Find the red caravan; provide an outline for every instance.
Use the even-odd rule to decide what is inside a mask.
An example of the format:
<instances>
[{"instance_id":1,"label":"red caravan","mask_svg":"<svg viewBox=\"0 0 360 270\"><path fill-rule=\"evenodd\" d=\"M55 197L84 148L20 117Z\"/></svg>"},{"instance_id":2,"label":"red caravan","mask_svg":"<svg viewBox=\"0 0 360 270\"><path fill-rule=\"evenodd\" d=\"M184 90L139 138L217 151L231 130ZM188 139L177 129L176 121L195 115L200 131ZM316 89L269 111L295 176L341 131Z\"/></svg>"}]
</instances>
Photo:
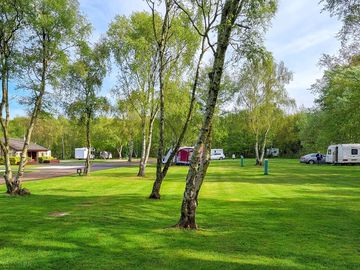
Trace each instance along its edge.
<instances>
[{"instance_id":1,"label":"red caravan","mask_svg":"<svg viewBox=\"0 0 360 270\"><path fill-rule=\"evenodd\" d=\"M194 151L194 147L180 147L178 151L173 160L173 163L177 165L190 165L191 158L193 154ZM166 155L163 159L163 163L166 163L171 154L173 150L174 149L170 149Z\"/></svg>"}]
</instances>

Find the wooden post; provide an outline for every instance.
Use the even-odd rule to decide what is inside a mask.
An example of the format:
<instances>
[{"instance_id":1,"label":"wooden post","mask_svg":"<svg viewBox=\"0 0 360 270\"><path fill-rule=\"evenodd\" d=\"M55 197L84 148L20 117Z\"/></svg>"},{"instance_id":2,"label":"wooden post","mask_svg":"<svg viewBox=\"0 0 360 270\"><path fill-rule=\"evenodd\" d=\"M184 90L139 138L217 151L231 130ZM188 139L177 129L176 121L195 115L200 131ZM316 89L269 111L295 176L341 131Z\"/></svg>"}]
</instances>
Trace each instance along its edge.
<instances>
[{"instance_id":1,"label":"wooden post","mask_svg":"<svg viewBox=\"0 0 360 270\"><path fill-rule=\"evenodd\" d=\"M269 160L267 159L265 159L264 162L264 175L268 175L269 164Z\"/></svg>"}]
</instances>

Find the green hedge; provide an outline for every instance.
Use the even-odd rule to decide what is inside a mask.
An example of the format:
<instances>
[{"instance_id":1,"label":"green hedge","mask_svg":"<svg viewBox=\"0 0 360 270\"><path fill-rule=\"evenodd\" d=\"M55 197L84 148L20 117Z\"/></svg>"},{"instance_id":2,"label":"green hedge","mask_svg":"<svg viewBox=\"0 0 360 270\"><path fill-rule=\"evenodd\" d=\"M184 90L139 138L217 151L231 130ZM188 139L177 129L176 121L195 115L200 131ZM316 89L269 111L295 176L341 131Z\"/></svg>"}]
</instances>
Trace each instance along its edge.
<instances>
[{"instance_id":1,"label":"green hedge","mask_svg":"<svg viewBox=\"0 0 360 270\"><path fill-rule=\"evenodd\" d=\"M39 157L38 159L39 163L50 163L50 161L56 159L53 157L41 156L43 157Z\"/></svg>"},{"instance_id":2,"label":"green hedge","mask_svg":"<svg viewBox=\"0 0 360 270\"><path fill-rule=\"evenodd\" d=\"M17 165L20 161L20 157L15 156L11 156L10 159L10 164L13 165ZM5 164L4 159L4 158L2 155L0 158L0 165L4 165Z\"/></svg>"}]
</instances>

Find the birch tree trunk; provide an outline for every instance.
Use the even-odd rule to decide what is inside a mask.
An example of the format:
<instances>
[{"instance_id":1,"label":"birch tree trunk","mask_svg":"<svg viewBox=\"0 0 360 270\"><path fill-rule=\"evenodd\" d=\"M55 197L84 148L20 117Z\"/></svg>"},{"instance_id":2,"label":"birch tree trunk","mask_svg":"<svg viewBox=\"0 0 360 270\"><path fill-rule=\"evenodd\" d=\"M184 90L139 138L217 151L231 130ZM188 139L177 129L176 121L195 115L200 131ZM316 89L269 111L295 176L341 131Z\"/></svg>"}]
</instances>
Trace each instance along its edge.
<instances>
[{"instance_id":1,"label":"birch tree trunk","mask_svg":"<svg viewBox=\"0 0 360 270\"><path fill-rule=\"evenodd\" d=\"M259 138L258 134L256 134L255 149L256 164L254 165L259 166L261 166L260 156L259 149Z\"/></svg>"},{"instance_id":2,"label":"birch tree trunk","mask_svg":"<svg viewBox=\"0 0 360 270\"><path fill-rule=\"evenodd\" d=\"M226 52L228 47L231 34L234 24L241 8L241 0L227 0L222 10L221 20L218 28L217 45L212 70L209 74L209 83L208 96L206 104L206 108L201 130L196 144L186 180L186 185L182 202L180 218L176 227L196 229L197 228L196 219L196 211L198 203L198 195L208 166L205 155L208 156L208 150L207 148L211 142L211 128L215 109L220 88Z\"/></svg>"},{"instance_id":3,"label":"birch tree trunk","mask_svg":"<svg viewBox=\"0 0 360 270\"><path fill-rule=\"evenodd\" d=\"M203 154L201 159L200 166L200 170L198 170L204 172L200 174L199 173L198 178L195 182L196 184L195 188L196 196L196 202L198 206L198 198L199 192L202 186L208 167L210 163L211 152L212 134L212 126L210 126L210 128L209 133L204 145L205 145Z\"/></svg>"},{"instance_id":4,"label":"birch tree trunk","mask_svg":"<svg viewBox=\"0 0 360 270\"><path fill-rule=\"evenodd\" d=\"M120 145L119 149L118 147L117 149L119 157L119 159L122 159L122 153L123 145Z\"/></svg>"},{"instance_id":5,"label":"birch tree trunk","mask_svg":"<svg viewBox=\"0 0 360 270\"><path fill-rule=\"evenodd\" d=\"M147 141L146 134L146 116L143 116L142 119L141 124L142 136L142 140L141 155L139 165L139 170L137 176L140 177L144 177L145 175L145 169L146 151L147 150L146 147L147 146L146 139Z\"/></svg>"},{"instance_id":6,"label":"birch tree trunk","mask_svg":"<svg viewBox=\"0 0 360 270\"><path fill-rule=\"evenodd\" d=\"M9 125L10 117L9 105L8 88L8 63L7 58L3 56L2 70L1 74L2 86L2 98L0 106L0 122L2 130L3 136L3 140L0 140L0 145L3 155L5 168L4 177L7 189L7 193L11 193L12 177L12 171L10 161L9 133L8 129ZM3 112L5 108L5 120L3 117Z\"/></svg>"},{"instance_id":7,"label":"birch tree trunk","mask_svg":"<svg viewBox=\"0 0 360 270\"><path fill-rule=\"evenodd\" d=\"M27 154L32 134L34 128L39 114L41 110L42 105L43 97L45 93L46 81L46 75L48 68L48 47L47 49L48 36L44 29L41 34L42 42L42 61L41 72L40 85L39 90L35 99L35 103L31 115L29 125L26 132L25 139L18 168L17 174L13 178L13 184L11 185L11 189L8 193L16 195L25 195L30 194L30 191L26 189L21 187L21 179L24 173L24 169L27 162Z\"/></svg>"},{"instance_id":8,"label":"birch tree trunk","mask_svg":"<svg viewBox=\"0 0 360 270\"><path fill-rule=\"evenodd\" d=\"M267 137L270 130L270 126L266 131L264 135L264 138L262 143L261 154L260 162L261 164L259 165L262 165L264 160L265 152L265 150L267 142Z\"/></svg>"},{"instance_id":9,"label":"birch tree trunk","mask_svg":"<svg viewBox=\"0 0 360 270\"><path fill-rule=\"evenodd\" d=\"M128 153L129 151L128 156L128 162L132 162L133 150L134 150L133 147L134 146L133 143L133 138L131 134L130 139L128 145Z\"/></svg>"},{"instance_id":10,"label":"birch tree trunk","mask_svg":"<svg viewBox=\"0 0 360 270\"><path fill-rule=\"evenodd\" d=\"M198 84L199 78L200 68L203 57L205 53L205 39L203 39L202 44L202 50L198 60L194 81L192 88L192 93L189 108L185 122L183 128L174 148L166 162L162 170L161 174L157 174L154 182L152 191L149 197L151 199L160 199L161 195L160 196L160 191L162 183L167 174L167 173L172 161L180 147L182 143L189 125L193 112L196 100L196 92Z\"/></svg>"},{"instance_id":11,"label":"birch tree trunk","mask_svg":"<svg viewBox=\"0 0 360 270\"><path fill-rule=\"evenodd\" d=\"M171 6L170 1L166 0L166 8L161 32L160 41L158 46L159 54L159 104L160 111L159 120L159 143L157 156L156 175L156 179L163 179L162 172L162 160L164 149L164 129L165 115L164 96L165 84L164 80L165 72L165 61L166 63L165 57L166 41L168 33L170 27L169 16L170 8ZM160 190L161 183L154 183L155 187ZM150 196L150 198L158 199L157 193L155 197Z\"/></svg>"},{"instance_id":12,"label":"birch tree trunk","mask_svg":"<svg viewBox=\"0 0 360 270\"><path fill-rule=\"evenodd\" d=\"M89 112L86 117L86 146L88 150L87 153L87 155L84 166L84 176L86 176L90 175L91 169L91 160L90 162L91 156L91 133L90 135L91 127L91 115Z\"/></svg>"},{"instance_id":13,"label":"birch tree trunk","mask_svg":"<svg viewBox=\"0 0 360 270\"><path fill-rule=\"evenodd\" d=\"M21 153L21 157L17 173L14 178L13 184L9 193L12 194L25 195L30 193L28 190L21 187L21 179L24 173L24 169L27 162L27 154L31 138L32 133L34 128L39 114L41 110L43 95L45 94L46 78L46 73L48 65L48 62L46 58L47 53L47 49L45 45L46 39L46 35L47 34L43 33L43 43L44 41L43 50L43 55L42 68L41 81L38 95L36 96L34 107L31 116L29 125L26 134L23 148Z\"/></svg>"},{"instance_id":14,"label":"birch tree trunk","mask_svg":"<svg viewBox=\"0 0 360 270\"><path fill-rule=\"evenodd\" d=\"M145 176L145 172L147 164L149 159L151 148L152 142L152 138L153 130L155 119L157 112L157 108L154 113L152 115L150 119L148 132L147 139L146 149L145 153L145 157L143 167L143 175L141 176Z\"/></svg>"},{"instance_id":15,"label":"birch tree trunk","mask_svg":"<svg viewBox=\"0 0 360 270\"><path fill-rule=\"evenodd\" d=\"M65 158L65 145L64 138L64 134L62 134L62 160L66 159Z\"/></svg>"},{"instance_id":16,"label":"birch tree trunk","mask_svg":"<svg viewBox=\"0 0 360 270\"><path fill-rule=\"evenodd\" d=\"M1 88L2 96L0 106L0 124L2 132L2 139L0 139L0 147L4 160L5 169L4 174L4 178L7 190L7 193L12 193L14 184L13 181L13 175L10 162L9 129L10 116L9 101L9 91L8 85L10 74L10 62L12 66L16 65L16 61L11 61L16 58L15 53L18 45L17 34L24 24L24 3L17 1L2 1L7 4L2 5L0 40L0 62L1 69L0 74L1 82Z\"/></svg>"}]
</instances>

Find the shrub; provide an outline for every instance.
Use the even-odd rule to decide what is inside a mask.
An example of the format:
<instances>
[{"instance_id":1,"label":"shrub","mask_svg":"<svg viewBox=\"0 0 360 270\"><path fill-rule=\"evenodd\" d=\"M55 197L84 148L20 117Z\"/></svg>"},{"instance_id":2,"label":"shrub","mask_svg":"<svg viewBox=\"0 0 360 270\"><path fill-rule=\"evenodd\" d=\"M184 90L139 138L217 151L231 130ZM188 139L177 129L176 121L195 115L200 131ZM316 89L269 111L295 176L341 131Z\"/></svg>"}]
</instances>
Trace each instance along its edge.
<instances>
[{"instance_id":1,"label":"shrub","mask_svg":"<svg viewBox=\"0 0 360 270\"><path fill-rule=\"evenodd\" d=\"M20 161L20 157L16 156L12 156L11 158L10 156L10 164L13 165L17 165Z\"/></svg>"},{"instance_id":2,"label":"shrub","mask_svg":"<svg viewBox=\"0 0 360 270\"><path fill-rule=\"evenodd\" d=\"M38 161L40 162L38 163L50 163L50 161L54 159L53 157L41 156L43 157L39 157Z\"/></svg>"},{"instance_id":3,"label":"shrub","mask_svg":"<svg viewBox=\"0 0 360 270\"><path fill-rule=\"evenodd\" d=\"M17 156L10 156L10 164L13 165L18 165L20 162L21 158ZM4 165L5 163L4 158L2 155L0 158L0 165ZM29 161L32 159L29 157L27 157L27 161Z\"/></svg>"}]
</instances>

